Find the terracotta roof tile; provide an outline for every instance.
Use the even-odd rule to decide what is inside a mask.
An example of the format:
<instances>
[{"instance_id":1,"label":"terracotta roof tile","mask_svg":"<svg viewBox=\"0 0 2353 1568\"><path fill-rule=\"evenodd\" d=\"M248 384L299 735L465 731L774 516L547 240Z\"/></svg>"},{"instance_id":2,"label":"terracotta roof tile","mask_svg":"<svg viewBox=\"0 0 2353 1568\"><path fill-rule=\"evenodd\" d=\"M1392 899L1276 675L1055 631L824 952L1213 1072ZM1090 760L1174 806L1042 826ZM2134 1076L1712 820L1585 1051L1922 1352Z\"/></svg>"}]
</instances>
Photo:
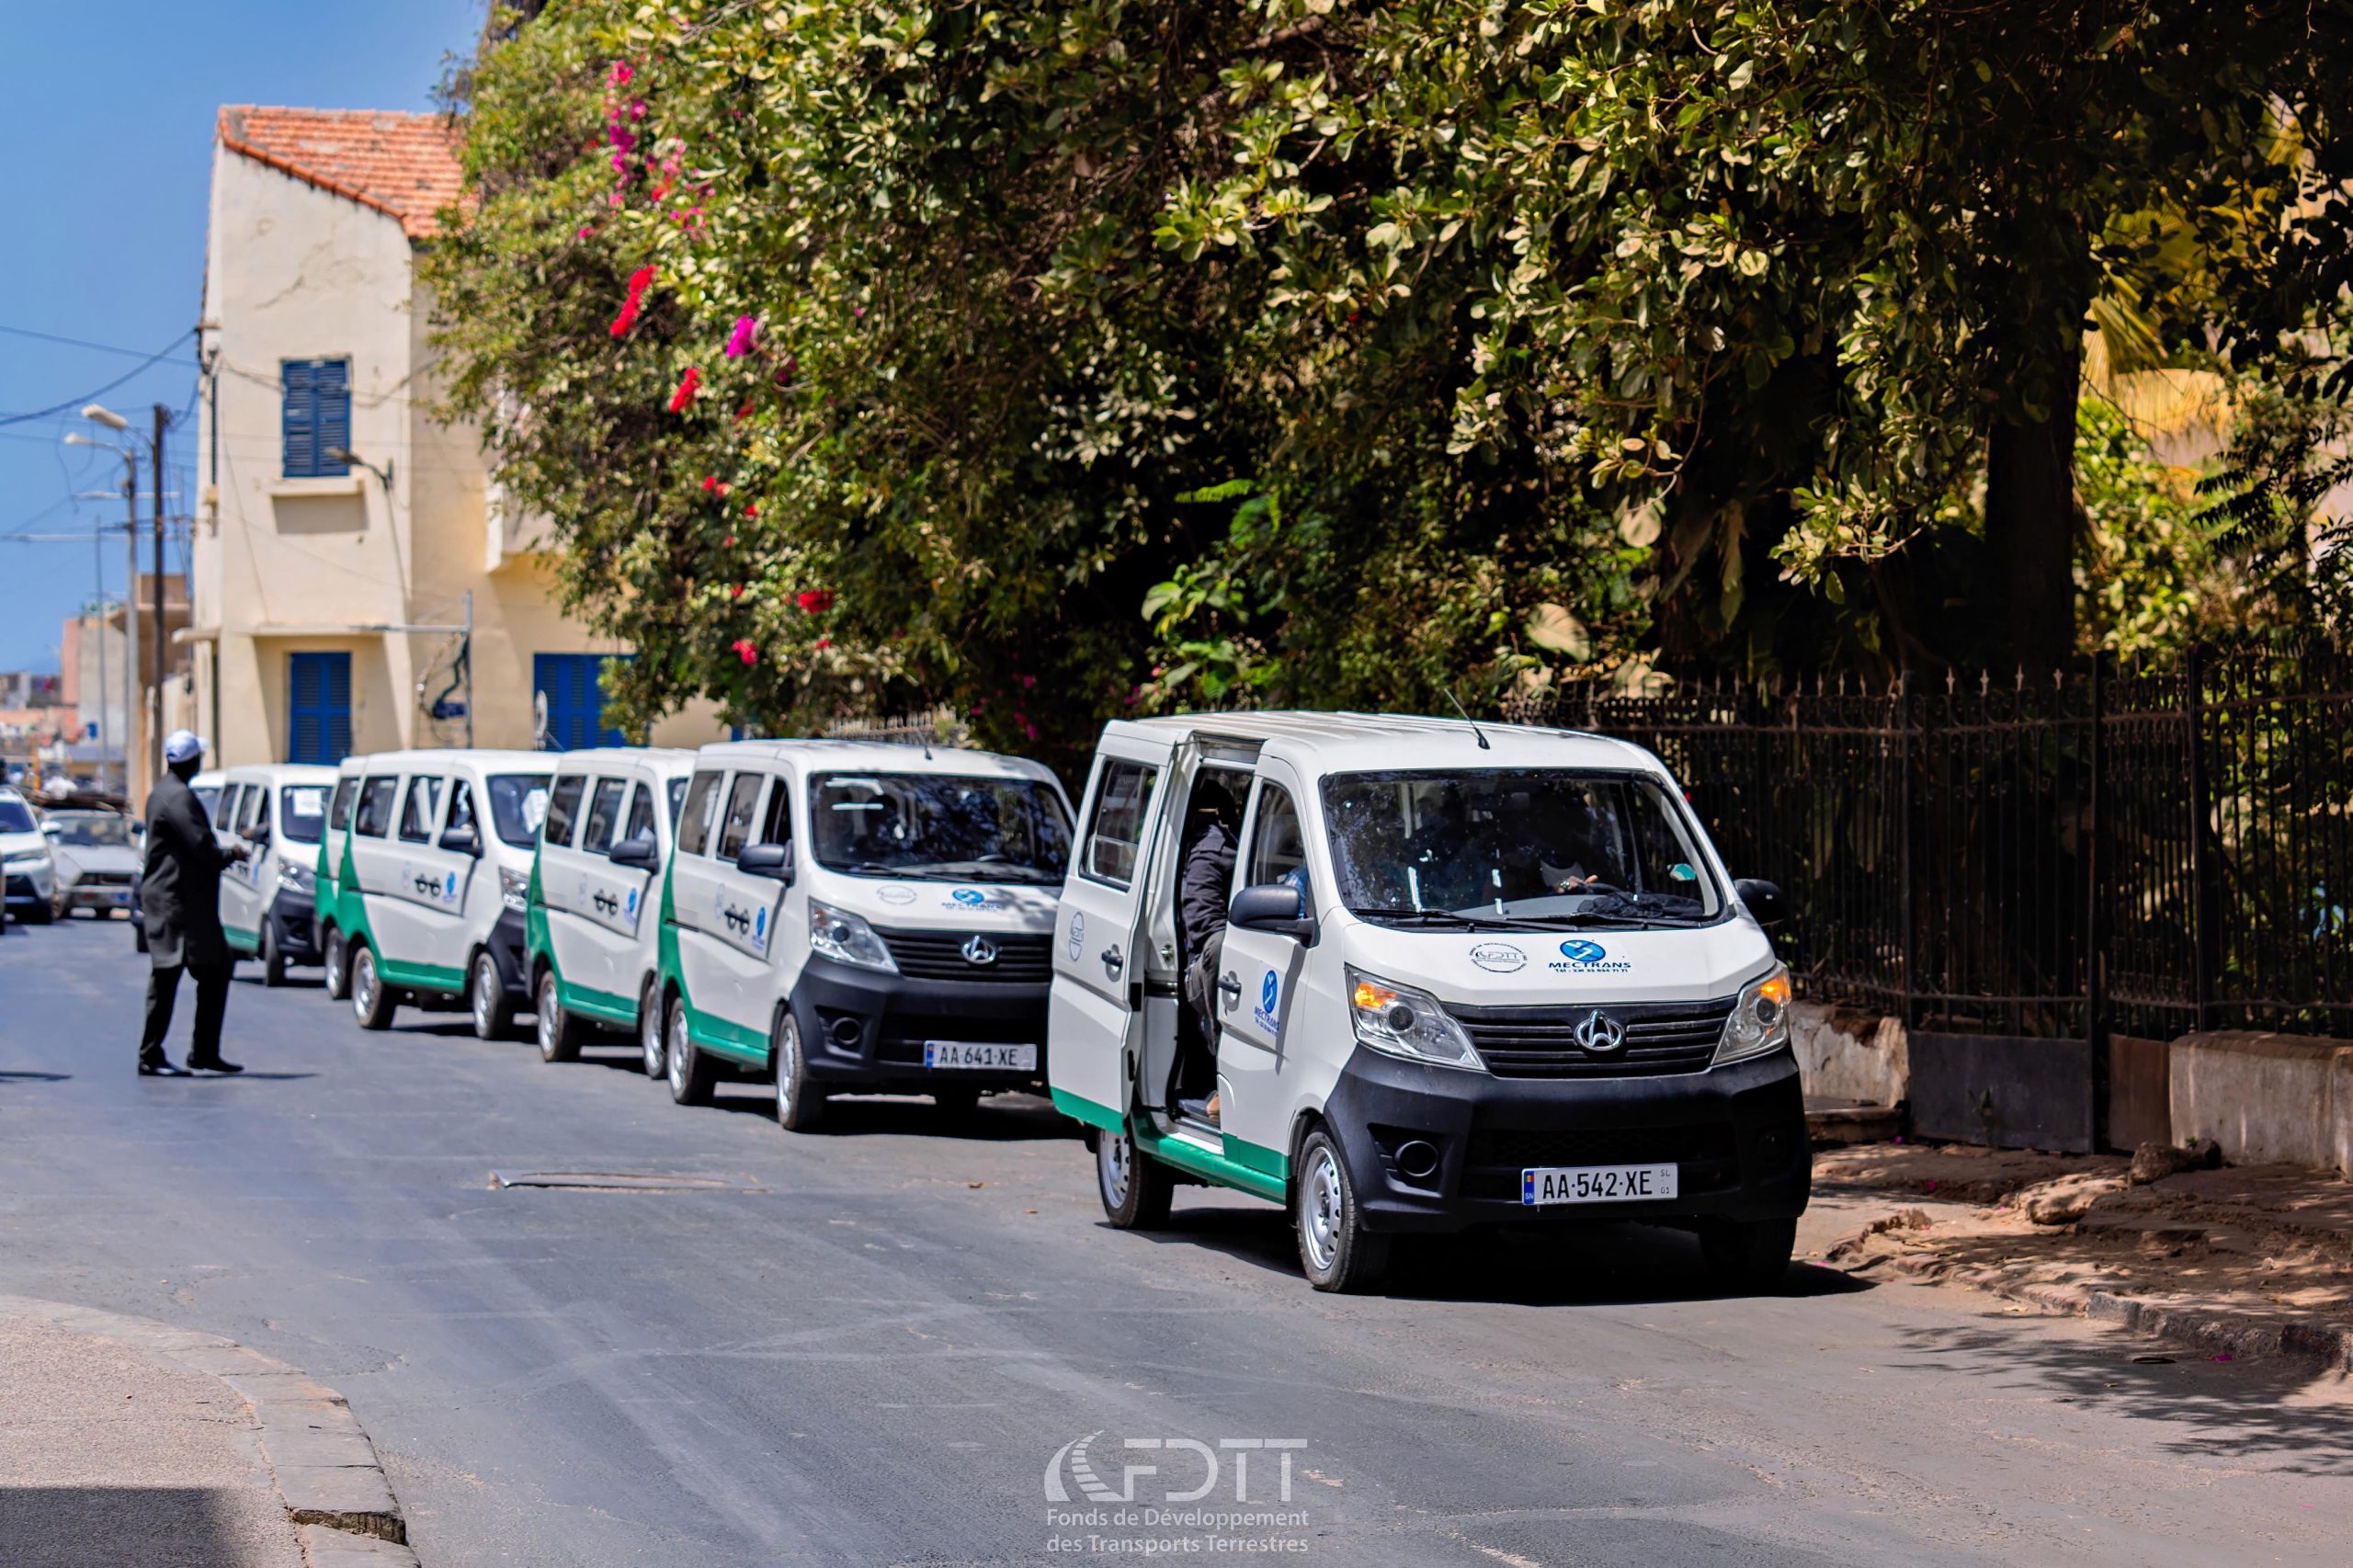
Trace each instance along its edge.
<instances>
[{"instance_id":1,"label":"terracotta roof tile","mask_svg":"<svg viewBox=\"0 0 2353 1568\"><path fill-rule=\"evenodd\" d=\"M218 133L224 146L289 175L396 218L412 240L434 233L438 210L460 199L459 131L447 117L438 114L293 108L259 106L224 106L219 110Z\"/></svg>"}]
</instances>

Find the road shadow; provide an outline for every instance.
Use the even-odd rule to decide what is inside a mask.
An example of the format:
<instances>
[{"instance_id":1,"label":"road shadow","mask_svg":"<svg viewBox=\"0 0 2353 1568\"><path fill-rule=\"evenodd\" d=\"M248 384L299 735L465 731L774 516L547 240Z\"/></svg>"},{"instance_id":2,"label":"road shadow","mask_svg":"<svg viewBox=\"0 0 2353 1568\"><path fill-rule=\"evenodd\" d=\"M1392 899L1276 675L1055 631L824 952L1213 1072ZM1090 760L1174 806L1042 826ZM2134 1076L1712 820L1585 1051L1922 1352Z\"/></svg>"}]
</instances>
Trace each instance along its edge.
<instances>
[{"instance_id":1,"label":"road shadow","mask_svg":"<svg viewBox=\"0 0 2353 1568\"><path fill-rule=\"evenodd\" d=\"M1608 1306L1728 1300L1756 1295L1803 1298L1857 1293L1876 1288L1873 1282L1804 1262L1793 1262L1777 1289L1760 1292L1726 1290L1714 1283L1701 1260L1696 1236L1669 1228L1620 1222L1504 1227L1450 1235L1401 1236L1394 1242L1391 1267L1376 1294L1397 1300L1554 1307ZM1183 1208L1188 1189L1181 1188L1167 1229L1140 1233L1156 1244L1199 1245L1278 1274L1299 1278L1301 1267L1290 1219L1278 1209Z\"/></svg>"},{"instance_id":2,"label":"road shadow","mask_svg":"<svg viewBox=\"0 0 2353 1568\"><path fill-rule=\"evenodd\" d=\"M0 1081L16 1081L47 1083L69 1081L73 1075L67 1074L24 1070L0 1070Z\"/></svg>"},{"instance_id":3,"label":"road shadow","mask_svg":"<svg viewBox=\"0 0 2353 1568\"><path fill-rule=\"evenodd\" d=\"M14 1568L113 1568L124 1564L222 1564L248 1561L254 1544L244 1536L249 1522L222 1489L189 1486L23 1485L0 1483L0 1542L6 1543L6 1561Z\"/></svg>"},{"instance_id":4,"label":"road shadow","mask_svg":"<svg viewBox=\"0 0 2353 1568\"><path fill-rule=\"evenodd\" d=\"M985 1096L969 1113L942 1108L925 1095L834 1096L817 1136L857 1137L896 1135L979 1142L1013 1142L1056 1140L1077 1141L1080 1130L1040 1097L1020 1092ZM773 1088L745 1085L744 1088L757 1097L744 1099L745 1107L774 1116Z\"/></svg>"},{"instance_id":5,"label":"road shadow","mask_svg":"<svg viewBox=\"0 0 2353 1568\"><path fill-rule=\"evenodd\" d=\"M2342 1398L2343 1375L2325 1370L2317 1360L2290 1355L2229 1356L2115 1331L2089 1338L2042 1333L2039 1314L1989 1314L1984 1326L1914 1327L1901 1331L1914 1369L1961 1374L1983 1385L2014 1380L2020 1392L2049 1400L2057 1388L2060 1403L2114 1411L2162 1424L2173 1433L2154 1445L2162 1450L2210 1466L2235 1461L2294 1474L2334 1477L2353 1476L2353 1405ZM2311 1398L2317 1381L2331 1391Z\"/></svg>"}]
</instances>

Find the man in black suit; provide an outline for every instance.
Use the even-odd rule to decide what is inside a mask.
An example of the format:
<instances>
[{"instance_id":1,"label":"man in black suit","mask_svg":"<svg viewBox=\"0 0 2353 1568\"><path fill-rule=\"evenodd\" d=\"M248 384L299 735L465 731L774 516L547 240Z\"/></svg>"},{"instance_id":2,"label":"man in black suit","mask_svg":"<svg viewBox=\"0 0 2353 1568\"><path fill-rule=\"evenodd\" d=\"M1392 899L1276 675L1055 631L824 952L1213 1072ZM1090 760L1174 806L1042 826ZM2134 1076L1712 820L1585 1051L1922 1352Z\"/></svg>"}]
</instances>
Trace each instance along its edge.
<instances>
[{"instance_id":1,"label":"man in black suit","mask_svg":"<svg viewBox=\"0 0 2353 1568\"><path fill-rule=\"evenodd\" d=\"M140 892L152 969L138 1067L141 1075L184 1076L188 1071L170 1063L164 1048L183 970L194 972L198 1004L188 1067L233 1074L243 1068L221 1057L220 1044L233 961L219 918L219 888L222 869L248 857L244 845L223 850L216 838L208 813L187 782L200 769L205 743L185 729L165 739L166 775L150 791L145 860Z\"/></svg>"}]
</instances>

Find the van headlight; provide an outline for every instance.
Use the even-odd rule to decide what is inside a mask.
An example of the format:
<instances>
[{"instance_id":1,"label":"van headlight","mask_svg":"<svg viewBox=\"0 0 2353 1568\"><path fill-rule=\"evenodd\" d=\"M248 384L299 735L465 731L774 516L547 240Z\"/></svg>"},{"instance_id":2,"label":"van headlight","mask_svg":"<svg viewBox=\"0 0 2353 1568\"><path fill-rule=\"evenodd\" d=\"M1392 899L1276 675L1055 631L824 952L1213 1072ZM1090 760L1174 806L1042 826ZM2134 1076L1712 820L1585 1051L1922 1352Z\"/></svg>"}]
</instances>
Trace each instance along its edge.
<instances>
[{"instance_id":1,"label":"van headlight","mask_svg":"<svg viewBox=\"0 0 2353 1568\"><path fill-rule=\"evenodd\" d=\"M1370 1049L1403 1059L1481 1071L1485 1067L1460 1026L1430 994L1373 976L1349 966L1346 970L1350 1013L1357 1039Z\"/></svg>"},{"instance_id":2,"label":"van headlight","mask_svg":"<svg viewBox=\"0 0 2353 1568\"><path fill-rule=\"evenodd\" d=\"M314 874L312 869L290 860L282 860L278 867L278 881L280 888L304 894L312 894L314 885Z\"/></svg>"},{"instance_id":3,"label":"van headlight","mask_svg":"<svg viewBox=\"0 0 2353 1568\"><path fill-rule=\"evenodd\" d=\"M501 867L498 873L502 902L506 907L518 912L526 909L529 880L529 873Z\"/></svg>"},{"instance_id":4,"label":"van headlight","mask_svg":"<svg viewBox=\"0 0 2353 1568\"><path fill-rule=\"evenodd\" d=\"M1745 987L1724 1026L1712 1063L1719 1065L1764 1054L1790 1042L1789 1013L1793 986L1786 966L1777 963L1770 971Z\"/></svg>"},{"instance_id":5,"label":"van headlight","mask_svg":"<svg viewBox=\"0 0 2353 1568\"><path fill-rule=\"evenodd\" d=\"M897 967L887 945L869 923L860 916L812 900L809 905L808 928L811 949L815 954L853 966L894 972Z\"/></svg>"}]
</instances>

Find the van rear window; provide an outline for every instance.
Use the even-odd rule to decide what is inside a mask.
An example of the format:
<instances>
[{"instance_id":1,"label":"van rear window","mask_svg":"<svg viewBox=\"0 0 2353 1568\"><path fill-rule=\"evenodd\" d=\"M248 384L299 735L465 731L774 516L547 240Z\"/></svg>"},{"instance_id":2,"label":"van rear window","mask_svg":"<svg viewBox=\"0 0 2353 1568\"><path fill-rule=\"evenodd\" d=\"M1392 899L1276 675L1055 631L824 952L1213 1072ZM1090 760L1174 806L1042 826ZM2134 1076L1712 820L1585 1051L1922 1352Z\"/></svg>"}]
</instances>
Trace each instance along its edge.
<instances>
[{"instance_id":1,"label":"van rear window","mask_svg":"<svg viewBox=\"0 0 2353 1568\"><path fill-rule=\"evenodd\" d=\"M362 836L385 837L391 830L393 806L399 781L396 778L369 778L363 782L353 818L353 831Z\"/></svg>"},{"instance_id":2,"label":"van rear window","mask_svg":"<svg viewBox=\"0 0 2353 1568\"><path fill-rule=\"evenodd\" d=\"M285 786L280 792L280 820L278 831L288 839L306 844L317 844L323 835L328 792L324 786Z\"/></svg>"}]
</instances>

